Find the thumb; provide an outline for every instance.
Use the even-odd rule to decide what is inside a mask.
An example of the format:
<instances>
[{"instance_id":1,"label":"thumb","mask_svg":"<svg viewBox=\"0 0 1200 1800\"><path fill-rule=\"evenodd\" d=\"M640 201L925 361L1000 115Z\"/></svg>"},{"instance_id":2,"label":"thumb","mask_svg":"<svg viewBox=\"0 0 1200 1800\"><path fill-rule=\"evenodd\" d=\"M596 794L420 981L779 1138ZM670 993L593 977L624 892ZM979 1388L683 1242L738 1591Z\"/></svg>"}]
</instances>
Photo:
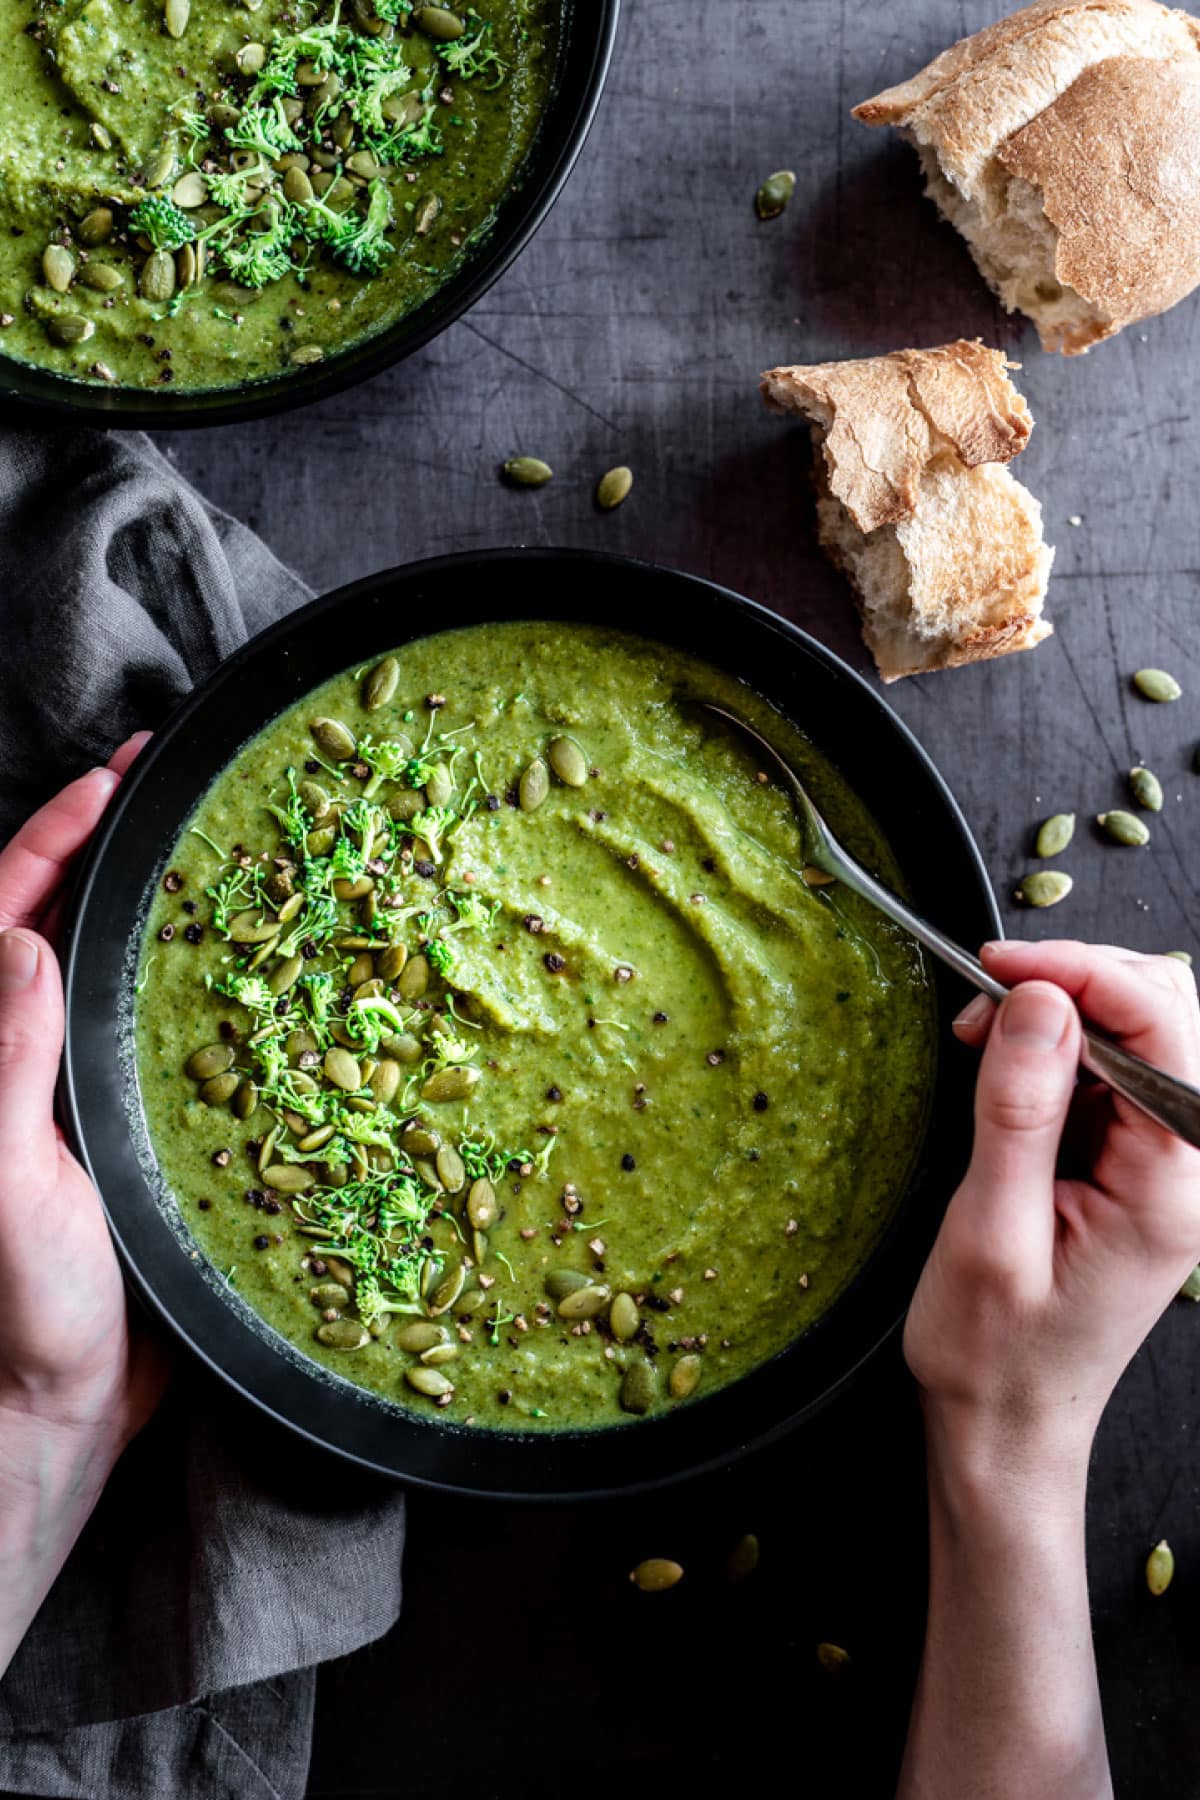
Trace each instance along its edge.
<instances>
[{"instance_id":1,"label":"thumb","mask_svg":"<svg viewBox=\"0 0 1200 1800\"><path fill-rule=\"evenodd\" d=\"M53 1101L63 1037L63 1008L61 979L54 954L44 939L27 929L13 929L0 933L0 1170L40 1155L52 1135Z\"/></svg>"},{"instance_id":2,"label":"thumb","mask_svg":"<svg viewBox=\"0 0 1200 1800\"><path fill-rule=\"evenodd\" d=\"M974 1149L967 1180L977 1199L993 1214L988 1223L1002 1234L1024 1235L1020 1227L1035 1220L1042 1230L1052 1227L1053 1182L1059 1145L1077 1078L1080 1026L1076 1009L1061 989L1048 982L1031 982L1017 987L1001 1004L983 1054L976 1088ZM1047 1208L1031 1211L1030 1202L1042 1196Z\"/></svg>"}]
</instances>

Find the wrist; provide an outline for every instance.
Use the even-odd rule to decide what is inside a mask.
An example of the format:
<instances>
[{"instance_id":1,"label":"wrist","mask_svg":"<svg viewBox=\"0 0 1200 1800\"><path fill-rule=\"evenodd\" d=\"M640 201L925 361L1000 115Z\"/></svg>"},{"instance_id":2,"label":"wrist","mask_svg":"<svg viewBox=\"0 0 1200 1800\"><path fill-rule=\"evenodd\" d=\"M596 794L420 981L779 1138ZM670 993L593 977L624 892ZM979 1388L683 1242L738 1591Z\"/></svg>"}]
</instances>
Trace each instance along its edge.
<instances>
[{"instance_id":1,"label":"wrist","mask_svg":"<svg viewBox=\"0 0 1200 1800\"><path fill-rule=\"evenodd\" d=\"M1031 1520L1046 1528L1058 1523L1073 1531L1082 1520L1094 1425L1084 1421L1008 1417L981 1406L922 1395L931 1508L960 1530L1004 1535L1014 1528L1027 1530Z\"/></svg>"}]
</instances>

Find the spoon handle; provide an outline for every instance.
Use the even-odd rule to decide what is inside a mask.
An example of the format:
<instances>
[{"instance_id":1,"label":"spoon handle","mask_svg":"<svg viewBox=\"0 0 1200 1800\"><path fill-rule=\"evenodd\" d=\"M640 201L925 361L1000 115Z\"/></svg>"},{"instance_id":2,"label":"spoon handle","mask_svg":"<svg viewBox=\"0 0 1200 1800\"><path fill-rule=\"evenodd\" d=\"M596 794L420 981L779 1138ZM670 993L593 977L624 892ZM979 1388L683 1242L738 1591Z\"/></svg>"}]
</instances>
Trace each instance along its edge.
<instances>
[{"instance_id":1,"label":"spoon handle","mask_svg":"<svg viewBox=\"0 0 1200 1800\"><path fill-rule=\"evenodd\" d=\"M1170 1075L1084 1025L1081 1064L1160 1125L1200 1149L1200 1089ZM899 924L941 960L998 1003L1010 990L990 976L978 959L929 924L855 862L827 837L823 846L824 859L837 866L838 877Z\"/></svg>"}]
</instances>

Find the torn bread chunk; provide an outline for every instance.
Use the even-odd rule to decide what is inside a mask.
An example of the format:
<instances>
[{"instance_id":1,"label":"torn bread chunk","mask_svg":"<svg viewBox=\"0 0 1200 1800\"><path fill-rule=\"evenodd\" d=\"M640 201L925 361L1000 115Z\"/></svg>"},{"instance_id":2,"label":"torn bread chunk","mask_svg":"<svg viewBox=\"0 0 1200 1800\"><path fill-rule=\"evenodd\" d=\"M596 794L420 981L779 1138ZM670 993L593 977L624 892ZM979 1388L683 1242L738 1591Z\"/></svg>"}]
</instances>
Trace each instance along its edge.
<instances>
[{"instance_id":1,"label":"torn bread chunk","mask_svg":"<svg viewBox=\"0 0 1200 1800\"><path fill-rule=\"evenodd\" d=\"M1200 282L1200 21L1150 0L1041 0L953 46L914 77L855 107L853 116L870 125L895 125L917 148L931 198L965 240L980 270L1009 311L1022 311L1036 322L1044 348L1072 354L1178 302Z\"/></svg>"},{"instance_id":2,"label":"torn bread chunk","mask_svg":"<svg viewBox=\"0 0 1200 1800\"><path fill-rule=\"evenodd\" d=\"M976 342L962 341L935 349L901 351L863 360L777 368L762 376L762 393L772 410L803 416L812 427L816 457L818 535L823 548L852 581L860 608L864 637L884 681L1004 655L1040 643L1053 629L1041 614L1053 553L1043 542L1040 504L1004 466L1027 442L1033 424L1025 401L1008 380L1005 356Z\"/></svg>"}]
</instances>

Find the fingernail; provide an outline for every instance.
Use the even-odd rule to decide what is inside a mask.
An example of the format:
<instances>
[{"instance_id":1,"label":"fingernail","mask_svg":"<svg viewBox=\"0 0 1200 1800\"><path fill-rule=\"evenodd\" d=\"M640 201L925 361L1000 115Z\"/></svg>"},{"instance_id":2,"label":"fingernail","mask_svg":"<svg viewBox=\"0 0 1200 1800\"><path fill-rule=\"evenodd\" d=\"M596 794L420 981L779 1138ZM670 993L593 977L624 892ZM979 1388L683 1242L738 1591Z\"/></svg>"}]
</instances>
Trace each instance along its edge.
<instances>
[{"instance_id":1,"label":"fingernail","mask_svg":"<svg viewBox=\"0 0 1200 1800\"><path fill-rule=\"evenodd\" d=\"M1015 989L1002 1006L1000 1018L1003 1035L1009 1042L1022 1044L1030 1048L1046 1051L1055 1049L1063 1040L1069 1025L1072 1009L1069 1001L1062 992L1050 986L1035 985Z\"/></svg>"},{"instance_id":2,"label":"fingernail","mask_svg":"<svg viewBox=\"0 0 1200 1800\"><path fill-rule=\"evenodd\" d=\"M110 794L114 792L119 783L120 778L114 771L104 766L98 765L87 772L87 779L94 781L101 778L104 786L108 789Z\"/></svg>"},{"instance_id":3,"label":"fingernail","mask_svg":"<svg viewBox=\"0 0 1200 1800\"><path fill-rule=\"evenodd\" d=\"M993 1009L993 1003L985 994L979 994L966 1006L953 1022L955 1029L972 1030L986 1023Z\"/></svg>"},{"instance_id":4,"label":"fingernail","mask_svg":"<svg viewBox=\"0 0 1200 1800\"><path fill-rule=\"evenodd\" d=\"M36 974L39 960L39 951L37 943L21 932L10 930L0 935L0 990L16 991L27 987L33 980Z\"/></svg>"}]
</instances>

